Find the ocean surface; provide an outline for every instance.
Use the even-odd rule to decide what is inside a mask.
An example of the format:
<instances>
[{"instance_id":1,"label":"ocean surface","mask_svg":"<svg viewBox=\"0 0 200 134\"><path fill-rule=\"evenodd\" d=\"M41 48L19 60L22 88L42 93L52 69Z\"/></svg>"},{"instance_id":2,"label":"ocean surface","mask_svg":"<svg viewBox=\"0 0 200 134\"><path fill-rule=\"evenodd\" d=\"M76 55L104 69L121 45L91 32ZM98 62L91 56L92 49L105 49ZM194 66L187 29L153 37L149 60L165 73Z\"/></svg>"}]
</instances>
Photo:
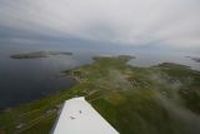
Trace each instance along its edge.
<instances>
[{"instance_id":1,"label":"ocean surface","mask_svg":"<svg viewBox=\"0 0 200 134\"><path fill-rule=\"evenodd\" d=\"M63 71L85 64L91 63L92 60L90 58L87 54L74 53L72 56L68 55L51 56L47 58L33 59L14 59L10 58L11 55L21 53L27 52L31 52L43 50L56 50L48 46L45 48L38 48L34 46L12 45L5 45L0 47L0 108L4 108L32 101L47 95L55 93L56 91L66 89L71 87L76 83L72 78L64 77ZM64 49L60 51L65 51Z\"/></svg>"},{"instance_id":2,"label":"ocean surface","mask_svg":"<svg viewBox=\"0 0 200 134\"><path fill-rule=\"evenodd\" d=\"M99 51L94 49L86 48L82 49L74 47L75 48L70 47L66 45L44 45L10 44L0 44L0 108L5 108L29 102L56 92L59 90L66 89L71 87L76 83L73 79L65 77L62 73L62 71L83 65L92 63L92 57L100 55L114 55L127 54L136 56L136 59L133 59L128 63L134 66L146 67L162 63L163 62L171 62L191 66L192 69L200 70L200 64L188 58L185 58L185 56L194 56L190 54L180 53L174 53L172 54L160 52L152 52L133 49L134 50L125 50L121 51L117 50L109 49ZM47 58L37 59L14 59L10 58L11 55L16 54L32 52L36 51L60 51L73 52L73 56L67 55L51 56Z\"/></svg>"}]
</instances>

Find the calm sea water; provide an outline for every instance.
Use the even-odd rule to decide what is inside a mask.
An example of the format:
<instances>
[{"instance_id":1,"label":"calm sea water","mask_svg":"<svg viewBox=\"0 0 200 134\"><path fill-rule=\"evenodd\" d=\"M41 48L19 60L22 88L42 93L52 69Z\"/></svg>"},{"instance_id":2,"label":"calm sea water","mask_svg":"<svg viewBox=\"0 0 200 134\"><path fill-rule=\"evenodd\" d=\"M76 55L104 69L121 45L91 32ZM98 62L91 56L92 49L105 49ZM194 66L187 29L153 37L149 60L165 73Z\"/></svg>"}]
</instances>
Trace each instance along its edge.
<instances>
[{"instance_id":1,"label":"calm sea water","mask_svg":"<svg viewBox=\"0 0 200 134\"><path fill-rule=\"evenodd\" d=\"M63 76L62 71L76 67L85 64L91 63L91 57L86 53L75 53L71 56L67 55L57 56L52 56L48 58L38 59L20 59L22 60L10 59L10 55L18 53L22 53L27 52L45 50L59 50L59 49L48 47L44 48L38 48L34 46L12 45L2 45L0 48L0 108L4 108L6 107L13 106L31 101L56 92L56 91L72 87L75 83L74 79L68 78ZM66 49L61 51L71 51Z\"/></svg>"},{"instance_id":2,"label":"calm sea water","mask_svg":"<svg viewBox=\"0 0 200 134\"><path fill-rule=\"evenodd\" d=\"M4 108L28 102L40 98L49 94L52 94L59 90L66 89L74 85L75 81L72 79L63 76L61 72L65 70L73 68L84 64L88 64L92 62L92 57L95 55L110 54L114 55L125 54L130 54L136 56L136 59L130 60L129 64L136 66L140 66L145 67L157 64L164 62L171 62L191 66L193 69L200 70L200 64L195 62L190 59L184 58L189 54L181 53L175 53L171 54L167 53L159 53L143 51L132 50L127 51L125 50L121 51L112 49L108 50L94 51L94 49L86 48L82 49L78 48L79 49L69 47L66 45L61 46L53 45L34 45L4 44L0 46L0 108ZM42 50L47 50L66 51L73 52L73 56L65 56L67 55L59 56L52 56L48 58L40 59L26 59L21 60L11 59L9 55L20 53L38 51Z\"/></svg>"}]
</instances>

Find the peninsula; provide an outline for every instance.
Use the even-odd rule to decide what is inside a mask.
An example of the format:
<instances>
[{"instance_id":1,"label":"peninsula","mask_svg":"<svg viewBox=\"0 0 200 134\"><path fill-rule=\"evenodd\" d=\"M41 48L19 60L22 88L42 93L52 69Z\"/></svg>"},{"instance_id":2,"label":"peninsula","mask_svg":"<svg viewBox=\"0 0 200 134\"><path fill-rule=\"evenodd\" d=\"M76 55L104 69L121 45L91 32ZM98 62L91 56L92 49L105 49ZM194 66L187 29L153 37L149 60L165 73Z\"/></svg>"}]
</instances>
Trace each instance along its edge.
<instances>
[{"instance_id":1,"label":"peninsula","mask_svg":"<svg viewBox=\"0 0 200 134\"><path fill-rule=\"evenodd\" d=\"M18 106L13 108L9 108L0 113L0 133L13 134L13 133L24 134L48 134L53 128L59 115L59 113L65 101L75 97L82 96L91 104L93 108L121 134L184 134L198 134L200 131L200 122L199 118L200 112L200 72L193 70L186 66L172 63L165 63L150 67L135 67L126 63L132 58L129 56L117 56L115 57L95 57L93 63L85 65L66 71L65 74L70 77L74 77L79 82L75 86L69 89L61 90L53 95L48 96L36 101Z\"/></svg>"}]
</instances>

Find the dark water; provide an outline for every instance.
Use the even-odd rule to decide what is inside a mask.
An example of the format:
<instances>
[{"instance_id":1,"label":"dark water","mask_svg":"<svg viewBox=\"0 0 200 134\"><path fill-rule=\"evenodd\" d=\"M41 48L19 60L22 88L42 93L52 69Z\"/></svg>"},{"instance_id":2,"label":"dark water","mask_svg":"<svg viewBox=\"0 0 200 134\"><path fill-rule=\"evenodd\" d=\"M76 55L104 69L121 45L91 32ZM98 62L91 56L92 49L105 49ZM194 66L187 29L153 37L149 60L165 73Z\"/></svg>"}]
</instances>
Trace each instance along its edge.
<instances>
[{"instance_id":1,"label":"dark water","mask_svg":"<svg viewBox=\"0 0 200 134\"><path fill-rule=\"evenodd\" d=\"M200 64L185 57L186 56L194 56L190 54L180 53L167 53L159 52L151 51L153 52L145 51L137 51L136 49L130 50L121 49L124 51L112 49L101 50L97 50L89 48L79 48L73 47L66 45L57 45L33 44L29 45L25 44L0 44L0 108L4 108L28 102L56 92L56 91L68 88L74 85L75 81L69 78L63 76L61 72L65 70L73 68L84 64L88 64L92 62L92 57L97 55L112 54L110 55L128 54L136 56L136 59L130 60L129 64L136 66L140 66L144 67L153 65L158 64L164 62L171 62L191 66L193 69L200 70ZM62 51L73 52L72 56L67 55L57 56L52 56L48 58L40 59L26 59L18 60L10 58L10 55L27 52L42 51L40 50L55 51Z\"/></svg>"},{"instance_id":2,"label":"dark water","mask_svg":"<svg viewBox=\"0 0 200 134\"><path fill-rule=\"evenodd\" d=\"M11 54L22 53L27 52L43 50L60 50L55 48L48 46L41 48L37 48L36 46L10 45L1 45L0 48L0 108L5 108L11 106L13 106L24 103L40 98L49 94L52 94L59 90L65 89L71 87L75 84L75 80L63 76L62 71L78 66L85 64L87 64L91 62L90 56L86 53L79 54L75 53L71 56L68 55L52 56L48 58L38 59L24 59L18 60L9 58ZM69 52L70 50L65 49ZM64 51L66 50L61 50Z\"/></svg>"}]
</instances>

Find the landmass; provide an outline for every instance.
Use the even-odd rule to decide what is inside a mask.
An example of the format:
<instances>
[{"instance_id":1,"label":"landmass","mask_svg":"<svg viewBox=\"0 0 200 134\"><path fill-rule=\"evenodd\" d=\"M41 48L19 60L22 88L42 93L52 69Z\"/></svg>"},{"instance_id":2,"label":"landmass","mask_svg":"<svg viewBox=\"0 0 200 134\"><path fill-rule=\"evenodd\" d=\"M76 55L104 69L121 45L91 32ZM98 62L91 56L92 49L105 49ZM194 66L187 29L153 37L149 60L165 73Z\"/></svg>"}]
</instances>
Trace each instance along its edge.
<instances>
[{"instance_id":1,"label":"landmass","mask_svg":"<svg viewBox=\"0 0 200 134\"><path fill-rule=\"evenodd\" d=\"M72 55L72 52L67 52L53 51L40 51L36 52L26 53L20 54L16 54L11 56L11 58L16 59L33 59L42 58L46 58L50 56L65 55Z\"/></svg>"},{"instance_id":2,"label":"landmass","mask_svg":"<svg viewBox=\"0 0 200 134\"><path fill-rule=\"evenodd\" d=\"M19 134L48 134L51 130L56 122L56 118L59 116L59 112L65 100L79 96L84 96L91 105L121 134L192 134L199 134L200 130L200 72L190 69L189 67L172 63L166 63L155 66L144 68L136 67L128 65L127 63L130 59L129 55L121 57L95 57L93 63L65 71L65 75L75 78L79 83L70 89L63 90L58 92L53 96L49 96L31 103L21 105L13 108L9 108L0 113L0 132L8 134L18 133Z\"/></svg>"},{"instance_id":3,"label":"landmass","mask_svg":"<svg viewBox=\"0 0 200 134\"><path fill-rule=\"evenodd\" d=\"M200 57L198 57L186 56L186 58L188 58L192 59L192 60L197 62L200 63Z\"/></svg>"}]
</instances>

